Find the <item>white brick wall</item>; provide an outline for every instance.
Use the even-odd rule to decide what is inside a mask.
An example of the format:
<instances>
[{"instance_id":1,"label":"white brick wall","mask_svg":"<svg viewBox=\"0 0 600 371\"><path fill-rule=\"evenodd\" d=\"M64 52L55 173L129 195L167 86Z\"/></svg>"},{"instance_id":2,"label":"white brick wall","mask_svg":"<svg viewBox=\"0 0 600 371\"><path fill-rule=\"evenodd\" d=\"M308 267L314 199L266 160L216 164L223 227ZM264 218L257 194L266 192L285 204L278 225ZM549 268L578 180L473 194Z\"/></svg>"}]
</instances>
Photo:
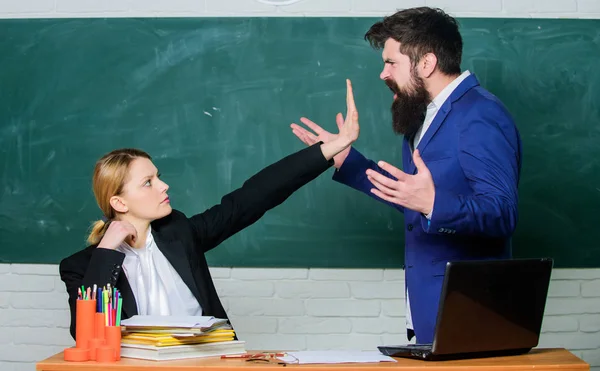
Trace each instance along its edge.
<instances>
[{"instance_id":1,"label":"white brick wall","mask_svg":"<svg viewBox=\"0 0 600 371\"><path fill-rule=\"evenodd\" d=\"M224 1L214 0L0 0L0 18L66 17L111 17L182 16L370 16L387 14L401 8L426 5L440 7L456 16L475 17L559 17L582 18L600 18L600 0L594 0L326 0L228 0Z\"/></svg>"},{"instance_id":2,"label":"white brick wall","mask_svg":"<svg viewBox=\"0 0 600 371\"><path fill-rule=\"evenodd\" d=\"M370 349L379 344L402 343L406 341L404 323L403 272L398 270L248 269L220 269L212 269L218 289L241 337L254 349ZM458 17L537 17L600 18L600 0L288 0L0 0L0 18L120 17L175 16L381 16L401 8L424 5L440 7ZM18 265L0 264L0 371L33 371L35 362L73 344L68 332L69 315L63 285L57 275L57 265ZM600 371L600 269L574 270L554 271L540 346L546 347L559 346L570 350Z\"/></svg>"},{"instance_id":3,"label":"white brick wall","mask_svg":"<svg viewBox=\"0 0 600 371\"><path fill-rule=\"evenodd\" d=\"M381 344L406 343L403 270L325 269L278 269L212 268L212 273L220 296L241 338L247 341L248 349L316 350L321 349L372 349ZM35 362L73 345L68 329L69 315L64 285L58 277L58 267L54 265L16 265L0 264L0 357L0 371L33 371ZM596 371L600 371L600 269L556 269L553 273L539 347L564 347L591 364Z\"/></svg>"}]
</instances>

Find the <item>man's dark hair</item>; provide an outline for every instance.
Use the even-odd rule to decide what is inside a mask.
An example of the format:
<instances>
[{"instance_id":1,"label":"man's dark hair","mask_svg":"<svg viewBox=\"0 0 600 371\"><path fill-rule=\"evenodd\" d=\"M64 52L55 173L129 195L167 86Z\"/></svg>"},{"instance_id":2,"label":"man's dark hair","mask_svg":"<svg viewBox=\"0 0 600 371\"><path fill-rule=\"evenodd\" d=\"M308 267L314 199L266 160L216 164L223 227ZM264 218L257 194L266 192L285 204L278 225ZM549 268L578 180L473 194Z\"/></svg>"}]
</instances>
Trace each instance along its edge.
<instances>
[{"instance_id":1,"label":"man's dark hair","mask_svg":"<svg viewBox=\"0 0 600 371\"><path fill-rule=\"evenodd\" d=\"M463 43L456 20L440 9L425 7L418 7L399 11L372 25L365 35L365 39L376 49L382 49L386 41L391 38L400 43L400 52L408 56L413 66L427 53L433 53L437 58L437 65L440 71L447 75L461 74L460 67Z\"/></svg>"}]
</instances>

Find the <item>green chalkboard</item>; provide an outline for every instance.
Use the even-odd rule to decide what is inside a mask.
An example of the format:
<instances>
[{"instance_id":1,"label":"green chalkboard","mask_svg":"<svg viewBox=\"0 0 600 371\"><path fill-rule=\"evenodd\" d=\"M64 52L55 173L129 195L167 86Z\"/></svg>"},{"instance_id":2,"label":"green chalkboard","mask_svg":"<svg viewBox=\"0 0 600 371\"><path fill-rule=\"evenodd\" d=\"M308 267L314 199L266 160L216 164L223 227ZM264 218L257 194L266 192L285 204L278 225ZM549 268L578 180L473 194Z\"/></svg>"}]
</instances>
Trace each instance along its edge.
<instances>
[{"instance_id":1,"label":"green chalkboard","mask_svg":"<svg viewBox=\"0 0 600 371\"><path fill-rule=\"evenodd\" d=\"M363 40L363 34L377 18L175 18L167 19L104 19L0 20L0 262L54 263L85 246L85 235L90 222L100 216L91 191L91 175L95 159L116 147L138 147L150 152L169 186L173 206L190 215L211 206L261 168L302 147L288 126L304 114L328 128L335 128L334 115L345 108L345 78L352 78L363 129L356 147L368 156L401 165L401 138L391 134L389 89L378 79L382 57ZM484 19L460 19L465 45L463 67L475 73L482 84L502 99L515 116L523 138L524 161L520 195L520 219L513 246L516 257L553 256L557 267L600 267L599 227L600 195L600 20ZM207 255L212 266L333 267L400 267L403 262L403 217L399 212L332 181L330 170L251 226Z\"/></svg>"}]
</instances>

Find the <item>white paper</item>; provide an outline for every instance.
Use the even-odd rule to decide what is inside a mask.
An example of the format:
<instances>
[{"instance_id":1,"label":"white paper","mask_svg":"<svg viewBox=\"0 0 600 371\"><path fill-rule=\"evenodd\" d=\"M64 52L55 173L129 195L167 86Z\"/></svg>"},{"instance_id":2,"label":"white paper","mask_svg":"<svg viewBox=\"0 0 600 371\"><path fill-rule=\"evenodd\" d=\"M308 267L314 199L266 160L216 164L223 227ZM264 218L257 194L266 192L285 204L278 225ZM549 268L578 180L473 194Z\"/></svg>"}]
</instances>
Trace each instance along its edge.
<instances>
[{"instance_id":1,"label":"white paper","mask_svg":"<svg viewBox=\"0 0 600 371\"><path fill-rule=\"evenodd\" d=\"M383 355L378 351L300 351L296 352L287 352L285 356L277 358L287 363L312 364L354 363L394 362L398 362L391 357Z\"/></svg>"},{"instance_id":2,"label":"white paper","mask_svg":"<svg viewBox=\"0 0 600 371\"><path fill-rule=\"evenodd\" d=\"M121 321L121 325L128 327L171 327L194 328L205 328L210 327L216 323L223 320L215 318L211 316L175 316L135 315L130 318Z\"/></svg>"}]
</instances>

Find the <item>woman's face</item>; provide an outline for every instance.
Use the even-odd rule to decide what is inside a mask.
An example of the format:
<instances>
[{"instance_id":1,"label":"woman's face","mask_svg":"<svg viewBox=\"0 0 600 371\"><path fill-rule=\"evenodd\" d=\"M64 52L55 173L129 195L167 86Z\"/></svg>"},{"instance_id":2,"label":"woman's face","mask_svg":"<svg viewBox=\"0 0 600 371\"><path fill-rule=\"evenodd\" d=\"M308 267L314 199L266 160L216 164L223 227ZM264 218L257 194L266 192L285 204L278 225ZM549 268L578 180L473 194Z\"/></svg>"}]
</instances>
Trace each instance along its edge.
<instances>
[{"instance_id":1,"label":"woman's face","mask_svg":"<svg viewBox=\"0 0 600 371\"><path fill-rule=\"evenodd\" d=\"M135 159L129 166L129 173L121 195L119 195L122 203L126 208L126 214L139 219L151 221L159 219L170 214L172 210L167 193L169 186L164 182L159 179L160 174L150 159L140 157Z\"/></svg>"}]
</instances>

